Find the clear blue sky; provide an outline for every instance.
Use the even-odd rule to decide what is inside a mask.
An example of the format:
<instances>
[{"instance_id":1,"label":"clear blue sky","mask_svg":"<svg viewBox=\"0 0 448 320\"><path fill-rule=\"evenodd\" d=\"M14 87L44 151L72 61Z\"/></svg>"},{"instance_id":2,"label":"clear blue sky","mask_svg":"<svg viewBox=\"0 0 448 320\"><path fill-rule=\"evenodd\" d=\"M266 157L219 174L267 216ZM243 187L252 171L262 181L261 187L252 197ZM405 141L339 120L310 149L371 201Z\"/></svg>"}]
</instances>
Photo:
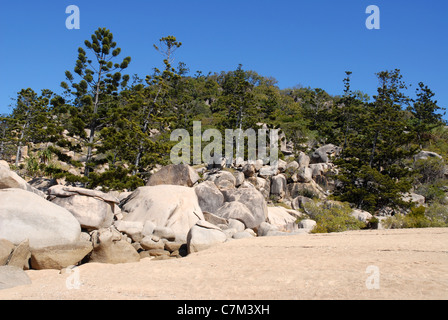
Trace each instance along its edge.
<instances>
[{"instance_id":1,"label":"clear blue sky","mask_svg":"<svg viewBox=\"0 0 448 320\"><path fill-rule=\"evenodd\" d=\"M353 71L352 87L373 96L377 86L376 71L400 68L405 81L413 86L409 93L412 97L417 85L421 80L434 91L440 106L448 107L448 1L444 0L241 0L172 0L168 1L138 0L131 1L101 0L65 0L21 1L1 2L0 19L0 113L10 113L9 105L20 89L30 87L39 93L44 87L60 93L59 83L65 80L64 70L72 71L77 57L77 49L99 27L106 27L112 31L118 44L122 49L121 57L132 56L132 62L127 70L130 75L137 74L142 77L152 72L152 68L161 66L161 57L151 46L164 36L175 35L184 45L176 53L176 60L185 62L192 72L200 70L206 73L234 70L240 62L245 70L253 70L262 75L276 78L281 88L299 85L323 88L331 94L342 94L345 70ZM80 8L80 30L69 30L65 27L66 7L73 4ZM369 30L364 26L368 16L365 12L368 5L377 5L380 9L380 30Z\"/></svg>"}]
</instances>

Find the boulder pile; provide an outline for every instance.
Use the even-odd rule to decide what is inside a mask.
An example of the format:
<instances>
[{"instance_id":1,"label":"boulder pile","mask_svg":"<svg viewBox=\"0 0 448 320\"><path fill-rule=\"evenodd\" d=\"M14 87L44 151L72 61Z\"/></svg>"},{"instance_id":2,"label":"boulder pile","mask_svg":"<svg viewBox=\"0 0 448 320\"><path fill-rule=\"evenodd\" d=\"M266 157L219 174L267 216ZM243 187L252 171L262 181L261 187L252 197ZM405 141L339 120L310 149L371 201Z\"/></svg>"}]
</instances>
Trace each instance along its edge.
<instances>
[{"instance_id":1,"label":"boulder pile","mask_svg":"<svg viewBox=\"0 0 448 320\"><path fill-rule=\"evenodd\" d=\"M184 164L161 167L151 175L146 185L131 192L105 192L64 185L42 183L42 190L33 187L8 168L7 164L0 162L0 266L9 267L8 271L34 269L61 269L89 262L118 264L135 262L148 257L155 260L183 257L227 241L264 236L280 236L310 233L317 222L302 218L302 207L313 198L325 200L335 184L334 177L337 171L330 160L339 150L331 144L318 149L309 157L304 152L290 162L279 160L277 170L271 175L271 168L258 161L254 163L240 162L229 168L218 167L209 168L205 165L193 167ZM354 211L353 215L364 222L372 216L360 211Z\"/></svg>"}]
</instances>

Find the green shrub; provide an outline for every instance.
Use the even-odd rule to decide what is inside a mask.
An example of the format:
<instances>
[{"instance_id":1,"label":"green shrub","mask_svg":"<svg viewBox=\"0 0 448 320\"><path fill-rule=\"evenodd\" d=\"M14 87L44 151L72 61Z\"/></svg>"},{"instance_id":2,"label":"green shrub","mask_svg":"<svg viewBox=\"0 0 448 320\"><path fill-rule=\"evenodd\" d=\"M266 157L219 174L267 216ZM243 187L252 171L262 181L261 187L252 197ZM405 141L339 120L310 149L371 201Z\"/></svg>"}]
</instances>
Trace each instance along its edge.
<instances>
[{"instance_id":1,"label":"green shrub","mask_svg":"<svg viewBox=\"0 0 448 320\"><path fill-rule=\"evenodd\" d=\"M443 159L433 158L427 159L420 159L414 163L414 170L416 177L417 182L424 184L434 182L438 180L443 179L444 175L444 171L445 165Z\"/></svg>"},{"instance_id":2,"label":"green shrub","mask_svg":"<svg viewBox=\"0 0 448 320\"><path fill-rule=\"evenodd\" d=\"M412 207L410 212L409 215L410 217L417 218L421 218L425 217L425 214L426 208L422 206L418 206L420 207Z\"/></svg>"},{"instance_id":3,"label":"green shrub","mask_svg":"<svg viewBox=\"0 0 448 320\"><path fill-rule=\"evenodd\" d=\"M275 201L275 206L283 207L284 208L290 210L292 209L292 207L282 202Z\"/></svg>"},{"instance_id":4,"label":"green shrub","mask_svg":"<svg viewBox=\"0 0 448 320\"><path fill-rule=\"evenodd\" d=\"M70 161L71 165L72 165L77 168L81 168L83 167L83 163L81 161L73 160L72 160Z\"/></svg>"},{"instance_id":5,"label":"green shrub","mask_svg":"<svg viewBox=\"0 0 448 320\"><path fill-rule=\"evenodd\" d=\"M373 216L373 217L369 219L366 227L368 229L378 229L378 224L379 226L380 221L377 217Z\"/></svg>"},{"instance_id":6,"label":"green shrub","mask_svg":"<svg viewBox=\"0 0 448 320\"><path fill-rule=\"evenodd\" d=\"M62 151L57 148L53 147L54 146L50 146L46 149L50 152L56 155L59 160L64 162L69 163L71 162L71 157L63 153L62 152Z\"/></svg>"},{"instance_id":7,"label":"green shrub","mask_svg":"<svg viewBox=\"0 0 448 320\"><path fill-rule=\"evenodd\" d=\"M309 202L304 204L304 208L310 218L316 221L317 225L313 228L312 233L320 233L341 232L351 230L358 230L366 227L366 224L351 215L352 210L347 203L341 203L341 205L333 206L324 206L321 204L314 202Z\"/></svg>"},{"instance_id":8,"label":"green shrub","mask_svg":"<svg viewBox=\"0 0 448 320\"><path fill-rule=\"evenodd\" d=\"M49 163L52 159L52 153L50 149L48 148L41 150L37 154L39 158L41 163L45 164Z\"/></svg>"},{"instance_id":9,"label":"green shrub","mask_svg":"<svg viewBox=\"0 0 448 320\"><path fill-rule=\"evenodd\" d=\"M431 205L426 209L426 215L431 221L434 227L448 227L448 206L441 203L435 203Z\"/></svg>"},{"instance_id":10,"label":"green shrub","mask_svg":"<svg viewBox=\"0 0 448 320\"><path fill-rule=\"evenodd\" d=\"M59 165L54 163L49 163L48 165L44 166L43 171L44 174L49 176L53 178L55 174L61 173L63 172Z\"/></svg>"},{"instance_id":11,"label":"green shrub","mask_svg":"<svg viewBox=\"0 0 448 320\"><path fill-rule=\"evenodd\" d=\"M56 171L61 171L59 172L55 172L52 176L53 179L61 179L65 178L67 183L76 183L87 184L89 180L88 178L84 176L80 176L69 173L59 169L56 169Z\"/></svg>"},{"instance_id":12,"label":"green shrub","mask_svg":"<svg viewBox=\"0 0 448 320\"><path fill-rule=\"evenodd\" d=\"M424 217L413 216L400 214L396 215L383 220L382 225L387 229L395 229L416 228L424 228L431 227L431 222L428 218Z\"/></svg>"},{"instance_id":13,"label":"green shrub","mask_svg":"<svg viewBox=\"0 0 448 320\"><path fill-rule=\"evenodd\" d=\"M313 191L307 188L303 188L303 189L297 191L297 196L301 196L306 197L312 199L318 199L319 197L319 195Z\"/></svg>"},{"instance_id":14,"label":"green shrub","mask_svg":"<svg viewBox=\"0 0 448 320\"><path fill-rule=\"evenodd\" d=\"M93 189L99 186L101 186L105 192L112 190L134 190L141 186L144 186L144 181L140 177L136 176L130 174L130 170L127 170L121 167L114 167L100 174L93 172L89 175L88 189L89 188Z\"/></svg>"},{"instance_id":15,"label":"green shrub","mask_svg":"<svg viewBox=\"0 0 448 320\"><path fill-rule=\"evenodd\" d=\"M414 207L408 215L404 215L400 214L390 217L382 221L384 228L389 229L416 228L448 227L448 209L446 206L436 203L427 208L423 207Z\"/></svg>"},{"instance_id":16,"label":"green shrub","mask_svg":"<svg viewBox=\"0 0 448 320\"><path fill-rule=\"evenodd\" d=\"M34 177L39 173L39 163L37 159L33 156L30 156L30 157L26 159L25 167L27 175Z\"/></svg>"},{"instance_id":17,"label":"green shrub","mask_svg":"<svg viewBox=\"0 0 448 320\"><path fill-rule=\"evenodd\" d=\"M442 187L447 185L448 181L445 179L441 179L428 183L423 184L417 187L415 191L417 193L423 195L428 203L436 203L434 202L444 203L445 201L445 193L442 189Z\"/></svg>"},{"instance_id":18,"label":"green shrub","mask_svg":"<svg viewBox=\"0 0 448 320\"><path fill-rule=\"evenodd\" d=\"M382 220L382 224L383 228L388 229L398 229L407 228L408 222L407 224L406 217L406 216L401 214L397 214L397 215L392 216Z\"/></svg>"}]
</instances>

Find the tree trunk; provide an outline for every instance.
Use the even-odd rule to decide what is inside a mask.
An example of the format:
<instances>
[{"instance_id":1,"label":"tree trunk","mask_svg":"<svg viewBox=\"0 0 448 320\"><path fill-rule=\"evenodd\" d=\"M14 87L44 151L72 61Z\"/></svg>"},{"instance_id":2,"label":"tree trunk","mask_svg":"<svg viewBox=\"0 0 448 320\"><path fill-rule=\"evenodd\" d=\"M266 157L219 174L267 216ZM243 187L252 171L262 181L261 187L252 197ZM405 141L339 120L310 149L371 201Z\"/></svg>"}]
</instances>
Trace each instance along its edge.
<instances>
[{"instance_id":1,"label":"tree trunk","mask_svg":"<svg viewBox=\"0 0 448 320\"><path fill-rule=\"evenodd\" d=\"M372 168L374 157L374 156L376 149L377 140L379 135L379 131L377 130L375 134L374 141L373 140L373 145L370 158L369 166Z\"/></svg>"},{"instance_id":2,"label":"tree trunk","mask_svg":"<svg viewBox=\"0 0 448 320\"><path fill-rule=\"evenodd\" d=\"M347 146L348 135L350 128L351 117L349 116L347 120L346 129L345 128L344 138L344 142L343 147L341 152L341 156L342 154L345 150Z\"/></svg>"},{"instance_id":3,"label":"tree trunk","mask_svg":"<svg viewBox=\"0 0 448 320\"><path fill-rule=\"evenodd\" d=\"M22 142L24 137L25 131L28 125L28 119L23 126L20 138L18 143L16 156L15 165L17 167L18 167L20 158L21 156L21 152ZM28 118L28 113L27 116Z\"/></svg>"},{"instance_id":4,"label":"tree trunk","mask_svg":"<svg viewBox=\"0 0 448 320\"><path fill-rule=\"evenodd\" d=\"M143 155L143 143L144 142L140 141L138 152L135 163L134 164L135 168L133 171L132 175L136 175L138 171L138 167L140 163L142 155ZM147 133L150 118L154 109L154 106L153 108L149 108L149 110L145 120L144 123L142 130L143 134ZM153 105L155 105L158 99L158 97L161 91L161 87L159 84L159 88L157 93L153 101Z\"/></svg>"},{"instance_id":5,"label":"tree trunk","mask_svg":"<svg viewBox=\"0 0 448 320\"><path fill-rule=\"evenodd\" d=\"M96 88L94 107L94 118L91 122L90 127L89 143L86 161L85 174L84 172L85 178L89 176L90 169L89 164L92 158L92 151L93 147L94 137L96 126L96 119L95 115L97 114L98 110L99 100L102 71L103 64L100 64L98 78Z\"/></svg>"},{"instance_id":6,"label":"tree trunk","mask_svg":"<svg viewBox=\"0 0 448 320\"><path fill-rule=\"evenodd\" d=\"M4 155L4 148L6 133L6 125L3 129L3 131L0 147L0 160L2 160Z\"/></svg>"}]
</instances>

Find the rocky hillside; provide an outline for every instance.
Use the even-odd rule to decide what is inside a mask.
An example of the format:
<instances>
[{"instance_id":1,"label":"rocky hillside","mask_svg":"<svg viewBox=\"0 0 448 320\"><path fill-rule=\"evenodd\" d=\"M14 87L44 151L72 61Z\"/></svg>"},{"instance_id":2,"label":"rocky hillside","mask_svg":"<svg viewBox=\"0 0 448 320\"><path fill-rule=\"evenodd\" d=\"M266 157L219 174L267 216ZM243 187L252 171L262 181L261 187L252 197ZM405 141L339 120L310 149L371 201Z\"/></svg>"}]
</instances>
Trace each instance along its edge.
<instances>
[{"instance_id":1,"label":"rocky hillside","mask_svg":"<svg viewBox=\"0 0 448 320\"><path fill-rule=\"evenodd\" d=\"M78 187L63 180L37 178L27 182L9 168L8 162L0 161L0 264L21 269L60 269L91 262L118 263L134 262L146 257L157 259L179 258L208 248L218 243L253 237L304 234L312 232L327 232L366 228L382 228L390 213L386 211L370 213L331 199L332 192L337 186L337 166L331 161L340 151L335 145L326 145L317 149L309 156L300 151L298 157L279 161L278 170L274 176L268 174L270 167L264 166L262 160L251 163L244 162L229 168L203 165L192 167L185 165L159 166L152 174L144 186L127 192L92 190ZM413 202L415 207L426 206L425 196L412 193L403 195L403 200ZM433 153L428 152L417 155L421 158L438 157ZM331 229L342 221L337 229ZM412 215L412 210L403 213Z\"/></svg>"}]
</instances>

